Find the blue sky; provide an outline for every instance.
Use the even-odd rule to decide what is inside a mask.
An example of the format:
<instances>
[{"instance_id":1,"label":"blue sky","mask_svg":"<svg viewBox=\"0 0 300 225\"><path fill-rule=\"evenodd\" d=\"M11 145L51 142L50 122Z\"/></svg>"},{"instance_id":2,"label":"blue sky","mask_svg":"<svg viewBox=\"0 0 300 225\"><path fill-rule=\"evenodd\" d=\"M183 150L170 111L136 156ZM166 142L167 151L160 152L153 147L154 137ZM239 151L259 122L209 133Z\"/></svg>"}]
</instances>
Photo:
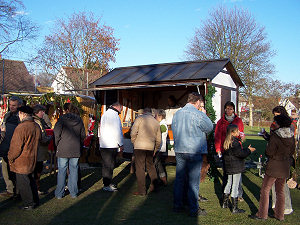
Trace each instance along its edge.
<instances>
[{"instance_id":1,"label":"blue sky","mask_svg":"<svg viewBox=\"0 0 300 225\"><path fill-rule=\"evenodd\" d=\"M259 25L265 26L268 38L277 54L272 61L276 68L275 78L287 82L299 83L300 72L297 65L300 59L299 55L300 51L300 0L108 0L59 0L23 0L26 10L31 19L41 27L40 38L34 43L37 46L42 43L45 35L49 34L49 29L57 18L66 17L75 12L82 11L88 11L92 12L97 16L101 16L104 23L114 28L114 33L116 38L120 39L119 51L116 56L116 63L110 63L111 67L115 67L161 63L182 61L186 60L184 53L189 41L193 37L196 28L200 26L201 22L207 18L210 11L222 4L229 8L235 6L242 7L250 11ZM16 54L15 58L19 58Z\"/></svg>"}]
</instances>

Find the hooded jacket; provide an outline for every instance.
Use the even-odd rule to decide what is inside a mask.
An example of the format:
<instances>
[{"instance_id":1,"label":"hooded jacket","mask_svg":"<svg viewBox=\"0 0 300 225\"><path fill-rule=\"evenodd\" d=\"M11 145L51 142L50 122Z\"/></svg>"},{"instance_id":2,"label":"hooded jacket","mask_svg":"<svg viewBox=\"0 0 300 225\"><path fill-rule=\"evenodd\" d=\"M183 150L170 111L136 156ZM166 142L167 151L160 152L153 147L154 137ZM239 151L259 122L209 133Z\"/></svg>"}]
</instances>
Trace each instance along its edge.
<instances>
[{"instance_id":1,"label":"hooded jacket","mask_svg":"<svg viewBox=\"0 0 300 225\"><path fill-rule=\"evenodd\" d=\"M266 156L268 157L268 161L266 167L266 174L271 177L278 178L288 178L290 175L291 158L295 151L295 143L294 134L290 127L286 128L280 128L271 133L270 140L268 143L266 150Z\"/></svg>"},{"instance_id":2,"label":"hooded jacket","mask_svg":"<svg viewBox=\"0 0 300 225\"><path fill-rule=\"evenodd\" d=\"M77 115L72 113L67 113L60 117L56 124L55 123L54 132L55 144L57 148L56 156L60 158L79 158L81 154L80 150L83 144L84 139L86 135L85 130L82 119Z\"/></svg>"}]
</instances>

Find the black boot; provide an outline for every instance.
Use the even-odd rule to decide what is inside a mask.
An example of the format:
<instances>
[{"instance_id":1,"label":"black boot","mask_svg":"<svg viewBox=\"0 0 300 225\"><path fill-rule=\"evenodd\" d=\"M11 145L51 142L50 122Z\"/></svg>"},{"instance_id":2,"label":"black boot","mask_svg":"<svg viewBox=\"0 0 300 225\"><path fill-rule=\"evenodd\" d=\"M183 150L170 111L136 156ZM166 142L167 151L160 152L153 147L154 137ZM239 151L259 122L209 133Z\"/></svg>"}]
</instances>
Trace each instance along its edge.
<instances>
[{"instance_id":1,"label":"black boot","mask_svg":"<svg viewBox=\"0 0 300 225\"><path fill-rule=\"evenodd\" d=\"M228 208L229 202L229 198L230 194L225 194L224 192L223 197L223 203L222 208Z\"/></svg>"},{"instance_id":2,"label":"black boot","mask_svg":"<svg viewBox=\"0 0 300 225\"><path fill-rule=\"evenodd\" d=\"M244 213L245 211L246 210L240 209L238 207L238 198L236 197L237 198L232 198L232 202L233 206L232 213L236 214L237 213Z\"/></svg>"}]
</instances>

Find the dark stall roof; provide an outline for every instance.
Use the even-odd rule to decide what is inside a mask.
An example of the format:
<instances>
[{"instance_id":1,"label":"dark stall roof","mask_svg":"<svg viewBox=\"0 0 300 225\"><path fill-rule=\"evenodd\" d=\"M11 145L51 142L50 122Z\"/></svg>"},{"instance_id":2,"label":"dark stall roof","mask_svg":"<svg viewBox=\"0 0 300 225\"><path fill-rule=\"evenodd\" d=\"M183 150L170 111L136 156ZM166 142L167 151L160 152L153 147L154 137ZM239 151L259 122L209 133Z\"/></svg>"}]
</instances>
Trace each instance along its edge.
<instances>
[{"instance_id":1,"label":"dark stall roof","mask_svg":"<svg viewBox=\"0 0 300 225\"><path fill-rule=\"evenodd\" d=\"M173 85L183 85L189 83L195 83L207 80L211 80L226 68L228 74L229 73L236 84L243 87L243 84L235 70L229 59L219 59L217 60L193 61L172 63L158 64L116 68L104 76L95 81L91 85L95 87L89 89L110 89L136 87L147 87Z\"/></svg>"}]
</instances>

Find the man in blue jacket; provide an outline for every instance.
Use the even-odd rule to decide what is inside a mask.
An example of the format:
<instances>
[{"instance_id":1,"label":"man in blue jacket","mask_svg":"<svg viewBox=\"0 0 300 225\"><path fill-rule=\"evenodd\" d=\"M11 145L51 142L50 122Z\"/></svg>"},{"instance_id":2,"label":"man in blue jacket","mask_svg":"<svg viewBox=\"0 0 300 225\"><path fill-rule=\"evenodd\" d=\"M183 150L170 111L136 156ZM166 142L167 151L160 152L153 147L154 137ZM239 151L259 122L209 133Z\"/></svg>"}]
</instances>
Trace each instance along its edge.
<instances>
[{"instance_id":1,"label":"man in blue jacket","mask_svg":"<svg viewBox=\"0 0 300 225\"><path fill-rule=\"evenodd\" d=\"M188 203L190 216L195 216L206 215L206 210L199 208L198 199L200 178L200 174L202 163L202 155L207 153L207 146L206 135L213 130L213 124L206 114L206 110L204 108L204 101L202 95L194 92L189 94L187 104L181 109L175 113L172 122L172 128L174 139L174 145L176 161L176 177L174 185L174 212L180 212L184 210L184 204Z\"/></svg>"}]
</instances>

